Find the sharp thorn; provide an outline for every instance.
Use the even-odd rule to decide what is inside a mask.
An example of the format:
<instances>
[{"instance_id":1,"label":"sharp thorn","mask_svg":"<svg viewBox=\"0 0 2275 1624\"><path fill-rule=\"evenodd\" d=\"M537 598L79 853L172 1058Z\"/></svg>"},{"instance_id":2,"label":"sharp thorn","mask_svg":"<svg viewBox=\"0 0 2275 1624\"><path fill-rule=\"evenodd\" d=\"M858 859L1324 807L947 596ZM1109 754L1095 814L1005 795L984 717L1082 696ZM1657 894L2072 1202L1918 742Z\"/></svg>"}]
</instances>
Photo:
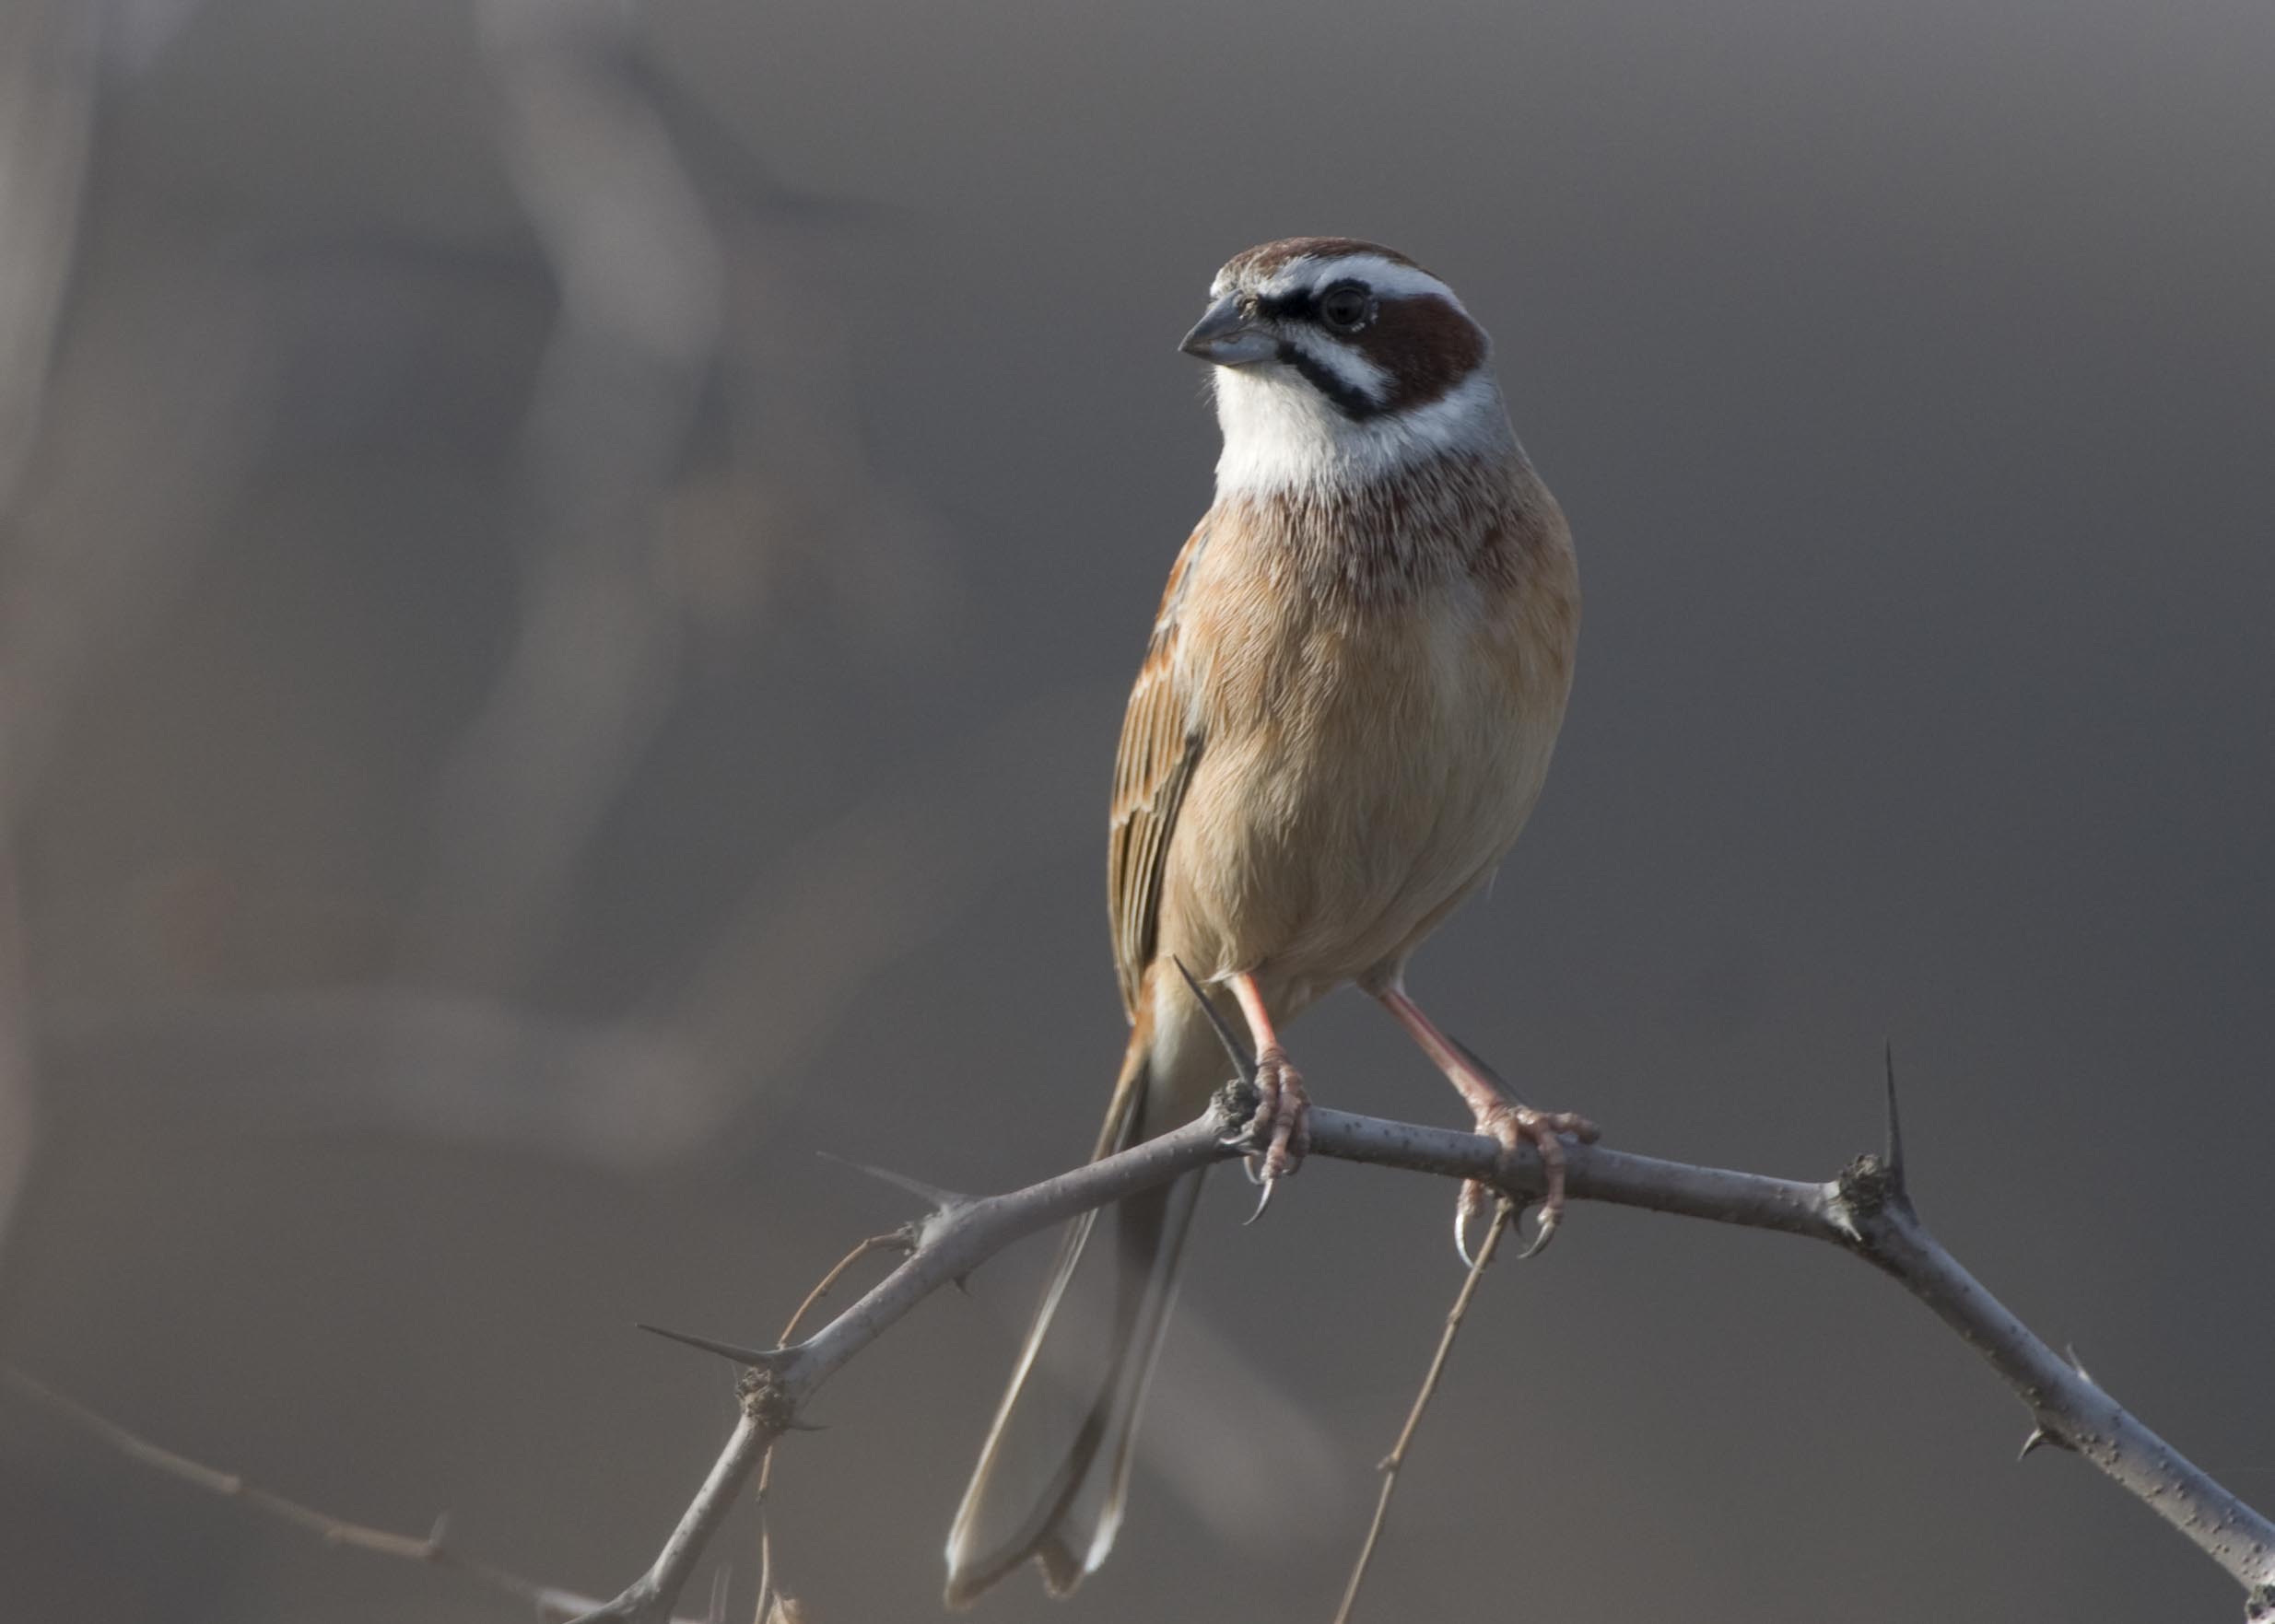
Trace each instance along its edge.
<instances>
[{"instance_id":1,"label":"sharp thorn","mask_svg":"<svg viewBox=\"0 0 2275 1624\"><path fill-rule=\"evenodd\" d=\"M449 1523L449 1513L438 1513L426 1541L428 1551L440 1552L448 1534Z\"/></svg>"},{"instance_id":2,"label":"sharp thorn","mask_svg":"<svg viewBox=\"0 0 2275 1624\"><path fill-rule=\"evenodd\" d=\"M2086 1368L2072 1344L2065 1344L2064 1352L2066 1360L2080 1377L2089 1384L2098 1387L2098 1384Z\"/></svg>"},{"instance_id":3,"label":"sharp thorn","mask_svg":"<svg viewBox=\"0 0 2275 1624\"><path fill-rule=\"evenodd\" d=\"M721 1342L646 1323L638 1323L636 1328L653 1335L725 1358L736 1363L756 1369L768 1369L779 1364L788 1356L790 1349L781 1348L761 1350Z\"/></svg>"},{"instance_id":4,"label":"sharp thorn","mask_svg":"<svg viewBox=\"0 0 2275 1624\"><path fill-rule=\"evenodd\" d=\"M1447 1034L1453 1046L1481 1075L1492 1084L1504 1098L1514 1104L1520 1104L1510 1086L1495 1069L1473 1049L1459 1038Z\"/></svg>"},{"instance_id":5,"label":"sharp thorn","mask_svg":"<svg viewBox=\"0 0 2275 1624\"><path fill-rule=\"evenodd\" d=\"M827 1151L817 1151L816 1154L825 1159L862 1173L918 1197L937 1210L945 1211L970 1204L971 1198L961 1193L942 1188L886 1169L857 1162Z\"/></svg>"},{"instance_id":6,"label":"sharp thorn","mask_svg":"<svg viewBox=\"0 0 2275 1624\"><path fill-rule=\"evenodd\" d=\"M1233 1062L1241 1080L1252 1085L1255 1081L1256 1068L1254 1060L1214 1003L1207 995L1202 986L1180 959L1173 956L1171 960L1198 1002L1223 1046Z\"/></svg>"},{"instance_id":7,"label":"sharp thorn","mask_svg":"<svg viewBox=\"0 0 2275 1624\"><path fill-rule=\"evenodd\" d=\"M2026 1438L2016 1457L2017 1463L2025 1459L2037 1449L2053 1443L2054 1440L2043 1428L2035 1426Z\"/></svg>"},{"instance_id":8,"label":"sharp thorn","mask_svg":"<svg viewBox=\"0 0 2275 1624\"><path fill-rule=\"evenodd\" d=\"M1905 1193L1906 1168L1895 1077L1893 1060L1893 1041L1884 1039L1884 1069L1887 1131L1886 1139L1885 1167L1897 1193Z\"/></svg>"}]
</instances>

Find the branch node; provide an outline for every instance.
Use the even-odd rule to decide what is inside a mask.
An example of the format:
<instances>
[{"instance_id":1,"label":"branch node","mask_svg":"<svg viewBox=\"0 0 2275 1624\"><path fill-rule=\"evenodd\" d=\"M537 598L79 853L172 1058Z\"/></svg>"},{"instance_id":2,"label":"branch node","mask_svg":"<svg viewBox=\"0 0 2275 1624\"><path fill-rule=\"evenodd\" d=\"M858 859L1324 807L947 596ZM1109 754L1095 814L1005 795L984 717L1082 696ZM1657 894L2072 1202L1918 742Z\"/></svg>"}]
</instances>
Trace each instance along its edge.
<instances>
[{"instance_id":1,"label":"branch node","mask_svg":"<svg viewBox=\"0 0 2275 1624\"><path fill-rule=\"evenodd\" d=\"M761 1367L746 1368L737 1381L736 1396L744 1414L767 1432L777 1435L791 1430L821 1430L798 1426L795 1402L772 1370Z\"/></svg>"},{"instance_id":2,"label":"branch node","mask_svg":"<svg viewBox=\"0 0 2275 1624\"><path fill-rule=\"evenodd\" d=\"M1835 1180L1830 1217L1852 1242L1862 1242L1861 1226L1889 1209L1903 1210L1907 1205L1900 1176L1880 1154L1867 1153L1855 1159Z\"/></svg>"},{"instance_id":3,"label":"branch node","mask_svg":"<svg viewBox=\"0 0 2275 1624\"><path fill-rule=\"evenodd\" d=\"M646 1323L636 1323L636 1328L655 1336L715 1354L754 1370L769 1370L784 1362L791 1357L792 1349L779 1347L771 1349L756 1349L710 1339Z\"/></svg>"},{"instance_id":4,"label":"branch node","mask_svg":"<svg viewBox=\"0 0 2275 1624\"><path fill-rule=\"evenodd\" d=\"M1249 1077L1243 1076L1231 1079L1212 1096L1210 1109L1218 1126L1220 1140L1228 1145L1240 1145L1247 1141L1249 1127L1261 1102L1261 1094Z\"/></svg>"}]
</instances>

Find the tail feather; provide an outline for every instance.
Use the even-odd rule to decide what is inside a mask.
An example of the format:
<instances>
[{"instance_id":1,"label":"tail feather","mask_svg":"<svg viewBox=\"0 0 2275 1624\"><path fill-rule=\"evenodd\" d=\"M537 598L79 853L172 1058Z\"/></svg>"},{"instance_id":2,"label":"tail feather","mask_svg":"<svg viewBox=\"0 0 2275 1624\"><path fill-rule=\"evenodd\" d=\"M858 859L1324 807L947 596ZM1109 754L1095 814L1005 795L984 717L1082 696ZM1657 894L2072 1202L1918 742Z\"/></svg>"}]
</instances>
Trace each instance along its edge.
<instances>
[{"instance_id":1,"label":"tail feather","mask_svg":"<svg viewBox=\"0 0 2275 1624\"><path fill-rule=\"evenodd\" d=\"M1051 1594L1066 1595L1103 1560L1120 1526L1136 1425L1174 1298L1177 1271L1203 1175L1197 1172L1071 1222L949 1537L946 1604L960 1608L1031 1558L1039 1563ZM1147 1045L1135 1034L1100 1140L1098 1155L1136 1143L1147 1133ZM1111 1245L1099 1244L1101 1222L1109 1227Z\"/></svg>"}]
</instances>

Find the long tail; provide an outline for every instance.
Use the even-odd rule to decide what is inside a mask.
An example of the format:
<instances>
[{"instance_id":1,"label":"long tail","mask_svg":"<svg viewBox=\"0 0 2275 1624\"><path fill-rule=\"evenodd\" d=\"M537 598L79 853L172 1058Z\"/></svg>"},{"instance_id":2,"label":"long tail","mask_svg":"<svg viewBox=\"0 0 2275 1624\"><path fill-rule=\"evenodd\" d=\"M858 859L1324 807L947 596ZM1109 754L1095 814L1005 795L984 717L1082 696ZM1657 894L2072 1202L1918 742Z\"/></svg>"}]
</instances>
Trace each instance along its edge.
<instances>
[{"instance_id":1,"label":"long tail","mask_svg":"<svg viewBox=\"0 0 2275 1624\"><path fill-rule=\"evenodd\" d=\"M1203 1175L1197 1172L1069 1224L1052 1272L948 1538L946 1604L961 1609L1031 1557L1040 1564L1050 1594L1064 1595L1105 1560L1119 1526L1132 1463L1135 1427L1174 1297L1177 1270ZM1147 1122L1152 1083L1145 1022L1133 1035L1096 1153L1102 1156L1137 1142L1162 1125Z\"/></svg>"}]
</instances>

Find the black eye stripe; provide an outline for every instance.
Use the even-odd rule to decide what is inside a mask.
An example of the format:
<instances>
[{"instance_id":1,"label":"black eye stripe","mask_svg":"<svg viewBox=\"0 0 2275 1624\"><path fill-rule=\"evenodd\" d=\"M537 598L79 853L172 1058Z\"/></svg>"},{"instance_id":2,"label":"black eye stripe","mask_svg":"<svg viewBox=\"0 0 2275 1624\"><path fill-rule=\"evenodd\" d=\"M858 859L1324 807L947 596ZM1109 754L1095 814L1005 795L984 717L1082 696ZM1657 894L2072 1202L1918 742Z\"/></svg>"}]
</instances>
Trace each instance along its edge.
<instances>
[{"instance_id":1,"label":"black eye stripe","mask_svg":"<svg viewBox=\"0 0 2275 1624\"><path fill-rule=\"evenodd\" d=\"M1319 296L1308 288L1284 294L1260 297L1257 301L1259 311L1274 319L1300 321L1319 321ZM1340 281L1330 285L1325 291L1331 293L1346 287L1355 289L1372 298L1372 293L1364 284L1354 281Z\"/></svg>"}]
</instances>

